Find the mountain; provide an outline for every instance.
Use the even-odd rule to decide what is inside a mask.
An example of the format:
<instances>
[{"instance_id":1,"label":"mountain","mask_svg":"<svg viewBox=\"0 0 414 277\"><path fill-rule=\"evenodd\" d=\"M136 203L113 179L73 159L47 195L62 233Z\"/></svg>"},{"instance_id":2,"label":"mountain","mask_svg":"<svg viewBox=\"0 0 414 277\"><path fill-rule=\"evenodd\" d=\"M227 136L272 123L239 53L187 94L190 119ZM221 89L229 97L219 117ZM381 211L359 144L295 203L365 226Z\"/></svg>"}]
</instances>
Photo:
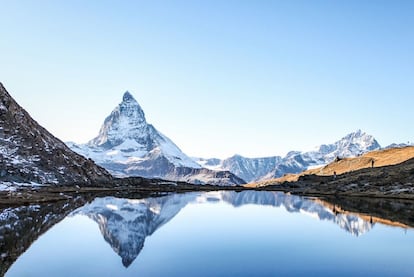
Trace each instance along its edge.
<instances>
[{"instance_id":1,"label":"mountain","mask_svg":"<svg viewBox=\"0 0 414 277\"><path fill-rule=\"evenodd\" d=\"M393 143L383 148L384 149L400 148L403 148L409 146L414 146L414 143L413 143L407 142L409 143Z\"/></svg>"},{"instance_id":2,"label":"mountain","mask_svg":"<svg viewBox=\"0 0 414 277\"><path fill-rule=\"evenodd\" d=\"M139 176L151 178L162 178L177 181L183 181L192 183L203 184L236 185L246 183L230 172L217 172L202 167L186 155L167 137L161 133L153 126L147 123L144 112L139 104L129 92L125 92L122 101L111 113L105 120L99 132L98 136L87 143L79 145L74 143L68 143L68 146L74 151L86 157L90 158L117 176Z\"/></svg>"},{"instance_id":3,"label":"mountain","mask_svg":"<svg viewBox=\"0 0 414 277\"><path fill-rule=\"evenodd\" d=\"M397 177L395 181L399 181L402 185L404 182L409 184L412 180L405 180L406 175L400 172L401 171L411 172L412 168L409 164L409 160L414 159L414 146L398 146L400 147L388 148L384 148L379 150L371 151L357 157L341 158L321 167L309 169L296 174L289 174L282 177L263 181L255 184L260 186L278 183L289 182L295 182L302 178L306 178L311 175L315 175L320 177L325 176L341 175L347 173L350 175L356 175L361 169L373 169L371 173L366 172L364 177L369 177L371 174L371 183L377 179L374 169L380 167L383 170L389 171L381 177L382 182L393 175ZM392 173L391 166L397 165L396 172ZM363 182L366 188L368 183L368 178ZM357 183L362 183L362 179L359 179ZM390 188L392 182L388 182ZM336 180L341 178L337 176ZM401 166L404 168L397 169ZM349 178L348 182L352 183ZM404 166L404 162L408 163Z\"/></svg>"},{"instance_id":4,"label":"mountain","mask_svg":"<svg viewBox=\"0 0 414 277\"><path fill-rule=\"evenodd\" d=\"M55 137L37 123L10 95L0 82L0 181L6 182L21 183L33 182L41 184L65 184L78 183L87 184L110 181L112 177L106 170L98 166L91 160L87 159L71 150L61 141Z\"/></svg>"},{"instance_id":5,"label":"mountain","mask_svg":"<svg viewBox=\"0 0 414 277\"><path fill-rule=\"evenodd\" d=\"M208 168L218 170L227 170L233 173L243 179L249 182L255 180L259 179L266 175L274 169L280 162L283 158L276 156L272 157L256 158L247 158L239 155L235 155L231 157L224 160L216 159L209 159L195 158L195 161L201 165Z\"/></svg>"},{"instance_id":6,"label":"mountain","mask_svg":"<svg viewBox=\"0 0 414 277\"><path fill-rule=\"evenodd\" d=\"M74 211L71 215L85 215L96 222L105 240L120 257L125 268L130 266L143 249L146 238L172 219L185 207L190 203L211 203L224 202L236 207L252 204L265 206L284 207L289 213L302 213L321 220L332 222L353 235L358 236L370 231L375 224L361 218L356 214L339 212L327 206L322 202L293 195L286 194L279 192L249 191L243 191L238 193L234 191L213 191L215 192L200 193L196 192L181 194L173 194L157 198L137 199L128 199L111 197L97 198L90 203Z\"/></svg>"},{"instance_id":7,"label":"mountain","mask_svg":"<svg viewBox=\"0 0 414 277\"><path fill-rule=\"evenodd\" d=\"M376 150L381 147L374 137L358 129L357 131L349 134L333 144L324 144L316 148L315 150L307 152L298 152L294 151L290 152L283 158L281 162L274 170L270 172L261 179L263 180L281 177L285 174L301 172L309 168L327 164L333 161L337 158L354 157L370 151Z\"/></svg>"},{"instance_id":8,"label":"mountain","mask_svg":"<svg viewBox=\"0 0 414 277\"><path fill-rule=\"evenodd\" d=\"M374 137L359 130L347 135L335 143L329 144L324 144L311 151L306 152L294 151L289 152L284 158L279 156L260 158L248 158L237 155L224 160L214 159L205 159L197 158L195 159L199 164L209 168L213 168L219 170L227 170L235 174L248 182L277 178L289 173L299 173L309 168L330 163L338 157L340 158L358 156L369 151L375 150L381 147Z\"/></svg>"}]
</instances>

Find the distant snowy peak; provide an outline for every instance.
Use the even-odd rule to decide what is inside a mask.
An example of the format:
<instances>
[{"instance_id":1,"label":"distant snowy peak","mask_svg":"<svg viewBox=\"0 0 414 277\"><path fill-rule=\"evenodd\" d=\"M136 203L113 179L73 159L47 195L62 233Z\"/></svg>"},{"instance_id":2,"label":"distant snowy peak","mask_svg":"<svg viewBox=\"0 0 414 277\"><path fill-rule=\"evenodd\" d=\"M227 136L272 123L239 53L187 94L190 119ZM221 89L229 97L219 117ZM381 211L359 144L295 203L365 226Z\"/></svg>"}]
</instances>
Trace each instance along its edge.
<instances>
[{"instance_id":1,"label":"distant snowy peak","mask_svg":"<svg viewBox=\"0 0 414 277\"><path fill-rule=\"evenodd\" d=\"M360 154L369 151L370 151L381 148L379 144L373 136L361 131L362 130L357 130L357 131L349 134L336 143L335 143L338 147L340 149L347 150L350 155Z\"/></svg>"},{"instance_id":2,"label":"distant snowy peak","mask_svg":"<svg viewBox=\"0 0 414 277\"><path fill-rule=\"evenodd\" d=\"M408 142L406 143L393 143L383 148L383 149L398 148L402 148L410 146L414 146L414 143Z\"/></svg>"},{"instance_id":3,"label":"distant snowy peak","mask_svg":"<svg viewBox=\"0 0 414 277\"><path fill-rule=\"evenodd\" d=\"M281 157L277 156L260 158L247 158L239 155L235 155L224 160L195 158L200 165L217 170L228 170L245 180L249 182L280 177L288 173L298 173L311 167L318 166L331 162L337 157L348 157L357 156L366 152L381 148L373 136L366 133L360 130L358 130L345 136L339 140L331 144L324 144L314 148L314 150L306 152L296 151L291 151L287 153L285 157Z\"/></svg>"},{"instance_id":4,"label":"distant snowy peak","mask_svg":"<svg viewBox=\"0 0 414 277\"><path fill-rule=\"evenodd\" d=\"M358 130L347 135L338 141L332 144L324 144L318 147L317 147L316 151L305 152L306 154L315 155L315 154L324 160L328 161L337 157L348 157L357 156L366 152L378 149L381 147L374 137L360 130Z\"/></svg>"}]
</instances>

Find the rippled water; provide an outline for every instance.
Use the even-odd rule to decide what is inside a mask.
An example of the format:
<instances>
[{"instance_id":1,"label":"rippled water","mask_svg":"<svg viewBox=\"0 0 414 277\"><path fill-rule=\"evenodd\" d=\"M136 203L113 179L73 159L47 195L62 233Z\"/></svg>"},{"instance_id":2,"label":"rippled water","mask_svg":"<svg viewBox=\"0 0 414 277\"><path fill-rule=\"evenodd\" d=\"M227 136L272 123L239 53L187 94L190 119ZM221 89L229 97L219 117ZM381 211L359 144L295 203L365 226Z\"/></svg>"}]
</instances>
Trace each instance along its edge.
<instances>
[{"instance_id":1,"label":"rippled water","mask_svg":"<svg viewBox=\"0 0 414 277\"><path fill-rule=\"evenodd\" d=\"M247 191L239 192L219 192L174 194L156 198L138 199L127 199L111 197L97 198L86 204L80 199L75 199L70 202L14 208L0 209L0 250L2 261L1 272L7 276L259 276L314 275L337 276L345 275L414 276L414 266L411 255L414 249L414 241L412 203L387 200L368 201L362 200L349 200L333 201L305 198L277 192L259 192Z\"/></svg>"}]
</instances>

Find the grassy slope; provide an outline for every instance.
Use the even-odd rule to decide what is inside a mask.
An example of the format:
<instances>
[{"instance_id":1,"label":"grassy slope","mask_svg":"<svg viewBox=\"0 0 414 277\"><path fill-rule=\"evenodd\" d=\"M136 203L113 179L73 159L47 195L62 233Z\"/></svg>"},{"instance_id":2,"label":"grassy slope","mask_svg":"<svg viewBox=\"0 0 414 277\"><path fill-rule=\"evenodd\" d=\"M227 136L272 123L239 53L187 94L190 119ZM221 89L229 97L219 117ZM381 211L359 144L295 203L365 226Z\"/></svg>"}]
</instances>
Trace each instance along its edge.
<instances>
[{"instance_id":1,"label":"grassy slope","mask_svg":"<svg viewBox=\"0 0 414 277\"><path fill-rule=\"evenodd\" d=\"M374 167L380 167L399 164L412 158L414 158L414 146L408 146L410 147L394 148L369 152L359 157L347 158L333 162L325 166L304 171L298 174L288 174L282 177L261 182L248 184L247 186L250 187L263 186L286 182L297 182L300 176L308 175L331 176L335 173L339 175L344 173L371 167L371 161L374 160Z\"/></svg>"}]
</instances>

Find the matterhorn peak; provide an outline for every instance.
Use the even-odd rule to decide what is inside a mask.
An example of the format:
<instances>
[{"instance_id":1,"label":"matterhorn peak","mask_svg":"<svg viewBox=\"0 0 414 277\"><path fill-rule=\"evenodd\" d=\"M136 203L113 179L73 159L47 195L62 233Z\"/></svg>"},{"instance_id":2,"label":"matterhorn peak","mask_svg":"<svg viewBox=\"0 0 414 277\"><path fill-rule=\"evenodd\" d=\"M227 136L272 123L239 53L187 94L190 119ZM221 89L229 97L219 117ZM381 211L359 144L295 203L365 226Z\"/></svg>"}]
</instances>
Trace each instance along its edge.
<instances>
[{"instance_id":1,"label":"matterhorn peak","mask_svg":"<svg viewBox=\"0 0 414 277\"><path fill-rule=\"evenodd\" d=\"M129 91L126 91L123 96L123 102L130 102L132 101L137 102L133 96Z\"/></svg>"},{"instance_id":2,"label":"matterhorn peak","mask_svg":"<svg viewBox=\"0 0 414 277\"><path fill-rule=\"evenodd\" d=\"M82 145L71 145L77 152L92 159L109 170L114 174L118 176L138 176L190 182L200 184L234 185L244 183L244 181L231 173L222 171L214 171L203 168L179 149L171 140L160 132L152 125L147 123L144 112L138 103L128 90L123 94L122 102L117 105L105 120L97 136L86 144Z\"/></svg>"},{"instance_id":3,"label":"matterhorn peak","mask_svg":"<svg viewBox=\"0 0 414 277\"><path fill-rule=\"evenodd\" d=\"M139 141L147 138L149 130L148 129L148 125L146 121L144 112L138 103L129 91L126 91L123 96L122 101L111 113L105 120L101 128L98 136L89 142L89 144L98 146L99 145L104 145L108 147L119 145L129 139L132 140Z\"/></svg>"},{"instance_id":4,"label":"matterhorn peak","mask_svg":"<svg viewBox=\"0 0 414 277\"><path fill-rule=\"evenodd\" d=\"M122 101L119 105L118 107L122 113L122 111L129 111L138 110L139 112L138 116L145 117L143 111L141 107L137 101L129 91L126 91L123 95Z\"/></svg>"}]
</instances>

